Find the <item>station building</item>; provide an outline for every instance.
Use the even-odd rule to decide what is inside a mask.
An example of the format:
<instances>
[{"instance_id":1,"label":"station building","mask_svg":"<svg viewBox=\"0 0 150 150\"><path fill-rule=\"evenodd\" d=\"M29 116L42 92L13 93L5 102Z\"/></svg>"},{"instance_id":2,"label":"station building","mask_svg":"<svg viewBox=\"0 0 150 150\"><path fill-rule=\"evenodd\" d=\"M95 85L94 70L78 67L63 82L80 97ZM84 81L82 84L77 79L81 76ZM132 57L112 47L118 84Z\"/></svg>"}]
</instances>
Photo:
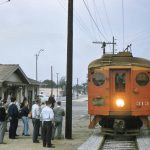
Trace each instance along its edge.
<instances>
[{"instance_id":1,"label":"station building","mask_svg":"<svg viewBox=\"0 0 150 150\"><path fill-rule=\"evenodd\" d=\"M32 102L36 99L34 98L38 95L40 83L35 80L28 78L21 68L18 64L0 64L0 99L6 99L8 100L11 95L16 97L17 101L21 103L24 97L27 97L30 103L32 104Z\"/></svg>"}]
</instances>

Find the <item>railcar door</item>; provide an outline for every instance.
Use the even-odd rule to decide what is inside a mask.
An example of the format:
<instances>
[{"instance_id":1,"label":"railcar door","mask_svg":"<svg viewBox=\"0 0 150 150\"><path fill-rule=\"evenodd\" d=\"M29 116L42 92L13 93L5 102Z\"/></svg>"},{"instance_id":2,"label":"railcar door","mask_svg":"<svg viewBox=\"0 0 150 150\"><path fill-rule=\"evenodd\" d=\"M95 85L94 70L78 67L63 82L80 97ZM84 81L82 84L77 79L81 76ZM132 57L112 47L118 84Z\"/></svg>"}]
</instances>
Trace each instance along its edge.
<instances>
[{"instance_id":1,"label":"railcar door","mask_svg":"<svg viewBox=\"0 0 150 150\"><path fill-rule=\"evenodd\" d=\"M131 72L130 69L114 69L110 70L110 102L110 115L125 115L125 114L129 115L130 111L131 104L130 97L131 80L130 79Z\"/></svg>"}]
</instances>

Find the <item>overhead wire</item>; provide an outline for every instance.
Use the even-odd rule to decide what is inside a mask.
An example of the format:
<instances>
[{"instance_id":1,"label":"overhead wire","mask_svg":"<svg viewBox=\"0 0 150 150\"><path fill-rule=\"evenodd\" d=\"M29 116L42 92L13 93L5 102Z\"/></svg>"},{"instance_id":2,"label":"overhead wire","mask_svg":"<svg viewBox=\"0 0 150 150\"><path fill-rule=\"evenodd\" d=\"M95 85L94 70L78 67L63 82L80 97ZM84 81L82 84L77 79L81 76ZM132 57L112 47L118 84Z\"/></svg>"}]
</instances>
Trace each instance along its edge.
<instances>
[{"instance_id":1,"label":"overhead wire","mask_svg":"<svg viewBox=\"0 0 150 150\"><path fill-rule=\"evenodd\" d=\"M93 22L90 18L91 28L89 29L92 29L92 33L95 35L96 35L95 28L93 24ZM87 6L89 7L88 0L87 2Z\"/></svg>"},{"instance_id":2,"label":"overhead wire","mask_svg":"<svg viewBox=\"0 0 150 150\"><path fill-rule=\"evenodd\" d=\"M76 20L75 21L79 24L81 28L80 29L82 30L88 35L90 39L94 39L93 38L90 32L89 33L89 28L88 27L84 21L80 16L77 10L76 9L75 7L74 12L74 16ZM84 29L85 30L83 30L83 29Z\"/></svg>"},{"instance_id":3,"label":"overhead wire","mask_svg":"<svg viewBox=\"0 0 150 150\"><path fill-rule=\"evenodd\" d=\"M125 42L124 37L124 29L125 31L124 27L125 29L124 24L124 0L122 0L122 26L123 38L123 51L124 49L124 40Z\"/></svg>"},{"instance_id":4,"label":"overhead wire","mask_svg":"<svg viewBox=\"0 0 150 150\"><path fill-rule=\"evenodd\" d=\"M112 37L113 37L113 33L110 21L107 11L105 3L105 1L103 0L103 4L105 12L108 25L109 26Z\"/></svg>"},{"instance_id":5,"label":"overhead wire","mask_svg":"<svg viewBox=\"0 0 150 150\"><path fill-rule=\"evenodd\" d=\"M95 17L95 20L96 22L99 25L99 22L100 22L100 27L102 27L102 25L101 25L101 18L99 19L99 16L98 16L98 11L97 11L96 3L95 0L92 1L93 2L93 12L94 12L94 17ZM94 28L96 29L94 25ZM104 33L106 35L105 32ZM98 32L95 32L98 33ZM97 35L97 34L94 34ZM106 38L107 38L107 35ZM93 21L92 22L93 23ZM100 21L99 20L100 20ZM102 28L103 29L103 28Z\"/></svg>"},{"instance_id":6,"label":"overhead wire","mask_svg":"<svg viewBox=\"0 0 150 150\"><path fill-rule=\"evenodd\" d=\"M101 25L106 36L108 37L107 33L106 32L105 28L102 21L101 16L97 8L97 6L95 0L93 0L94 5L95 9L94 9L98 17L98 19Z\"/></svg>"},{"instance_id":7,"label":"overhead wire","mask_svg":"<svg viewBox=\"0 0 150 150\"><path fill-rule=\"evenodd\" d=\"M147 35L148 34L147 31L141 30L141 31L136 33L134 37L133 35L130 39L131 40L127 40L130 41L128 43L136 42L138 39L143 38L143 36Z\"/></svg>"},{"instance_id":8,"label":"overhead wire","mask_svg":"<svg viewBox=\"0 0 150 150\"><path fill-rule=\"evenodd\" d=\"M66 11L67 8L65 7L66 6L61 3L62 1L61 2L58 0L57 1L64 10Z\"/></svg>"},{"instance_id":9,"label":"overhead wire","mask_svg":"<svg viewBox=\"0 0 150 150\"><path fill-rule=\"evenodd\" d=\"M142 34L144 35L139 36L135 39L131 41L133 43L137 43L143 42L143 43L150 40L149 36L150 38L150 34L144 34L146 35ZM139 41L140 41L141 42L139 42Z\"/></svg>"},{"instance_id":10,"label":"overhead wire","mask_svg":"<svg viewBox=\"0 0 150 150\"><path fill-rule=\"evenodd\" d=\"M76 26L78 24L80 29L85 33L87 34L90 39L93 39L90 33L89 34L89 30L87 26L84 22L82 18L81 18L79 14L76 10L75 8L74 10L74 14L75 22ZM64 1L61 0L61 2L58 0L57 1L62 8L63 8L66 13L67 11L67 7L65 7L66 5L65 6Z\"/></svg>"},{"instance_id":11,"label":"overhead wire","mask_svg":"<svg viewBox=\"0 0 150 150\"><path fill-rule=\"evenodd\" d=\"M101 36L107 41L108 41L104 35L99 28L92 15L85 1L86 0L83 0L83 2L89 14L89 15L96 27ZM101 38L100 35L99 37Z\"/></svg>"},{"instance_id":12,"label":"overhead wire","mask_svg":"<svg viewBox=\"0 0 150 150\"><path fill-rule=\"evenodd\" d=\"M10 0L6 0L8 1L0 2L0 5L2 5L8 2L10 2Z\"/></svg>"}]
</instances>

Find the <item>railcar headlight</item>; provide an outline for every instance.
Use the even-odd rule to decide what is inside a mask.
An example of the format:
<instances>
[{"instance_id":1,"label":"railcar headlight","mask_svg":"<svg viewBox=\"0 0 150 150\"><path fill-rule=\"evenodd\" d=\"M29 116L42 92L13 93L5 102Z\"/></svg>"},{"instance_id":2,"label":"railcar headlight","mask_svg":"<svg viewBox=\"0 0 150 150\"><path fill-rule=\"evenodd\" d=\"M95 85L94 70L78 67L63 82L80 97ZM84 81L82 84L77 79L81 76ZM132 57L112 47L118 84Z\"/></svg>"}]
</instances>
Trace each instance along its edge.
<instances>
[{"instance_id":1,"label":"railcar headlight","mask_svg":"<svg viewBox=\"0 0 150 150\"><path fill-rule=\"evenodd\" d=\"M117 107L124 107L125 103L124 104L124 100L119 98L119 99L116 100L116 103Z\"/></svg>"}]
</instances>

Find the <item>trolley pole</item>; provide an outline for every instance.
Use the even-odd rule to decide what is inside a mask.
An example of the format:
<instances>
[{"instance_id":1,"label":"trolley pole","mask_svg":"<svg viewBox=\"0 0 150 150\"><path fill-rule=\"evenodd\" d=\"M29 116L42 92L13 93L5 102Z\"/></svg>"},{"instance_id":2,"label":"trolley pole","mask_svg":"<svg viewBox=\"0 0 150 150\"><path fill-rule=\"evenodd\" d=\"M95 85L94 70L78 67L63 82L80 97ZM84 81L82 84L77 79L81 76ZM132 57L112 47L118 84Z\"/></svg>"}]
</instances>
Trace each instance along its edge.
<instances>
[{"instance_id":1,"label":"trolley pole","mask_svg":"<svg viewBox=\"0 0 150 150\"><path fill-rule=\"evenodd\" d=\"M66 139L72 139L72 78L73 70L72 72L73 64L73 0L68 0L68 25L67 46L67 76L66 93L66 114L65 131L65 135Z\"/></svg>"}]
</instances>

